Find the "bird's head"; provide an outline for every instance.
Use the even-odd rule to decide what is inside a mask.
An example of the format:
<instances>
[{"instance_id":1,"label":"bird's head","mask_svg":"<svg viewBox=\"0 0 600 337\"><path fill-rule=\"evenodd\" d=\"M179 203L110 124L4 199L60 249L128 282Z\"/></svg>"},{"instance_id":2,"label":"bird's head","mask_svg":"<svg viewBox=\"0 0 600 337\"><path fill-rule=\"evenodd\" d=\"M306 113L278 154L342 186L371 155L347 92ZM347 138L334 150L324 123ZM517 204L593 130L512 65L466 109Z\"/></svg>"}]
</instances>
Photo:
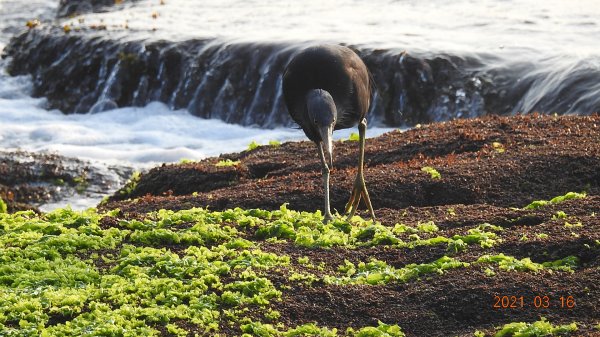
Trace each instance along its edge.
<instances>
[{"instance_id":1,"label":"bird's head","mask_svg":"<svg viewBox=\"0 0 600 337\"><path fill-rule=\"evenodd\" d=\"M320 137L320 145L324 152L326 161L331 169L333 160L333 149L332 134L335 126L337 115L337 111L336 106L332 97L327 91L320 89L316 89L308 91L306 98L306 103L309 120L312 126L318 133Z\"/></svg>"}]
</instances>

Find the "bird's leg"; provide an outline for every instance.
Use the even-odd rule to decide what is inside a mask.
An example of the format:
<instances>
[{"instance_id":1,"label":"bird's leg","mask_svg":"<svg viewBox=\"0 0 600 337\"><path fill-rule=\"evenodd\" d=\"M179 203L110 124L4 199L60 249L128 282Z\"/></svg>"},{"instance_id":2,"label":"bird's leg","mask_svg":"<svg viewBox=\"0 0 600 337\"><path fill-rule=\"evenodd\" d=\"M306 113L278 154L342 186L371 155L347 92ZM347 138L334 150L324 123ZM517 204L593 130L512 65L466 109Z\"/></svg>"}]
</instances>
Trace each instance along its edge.
<instances>
[{"instance_id":1,"label":"bird's leg","mask_svg":"<svg viewBox=\"0 0 600 337\"><path fill-rule=\"evenodd\" d=\"M328 221L334 220L330 210L329 187L329 180L330 170L326 161L323 149L320 143L316 143L317 146L322 165L323 182L324 188L324 193L325 211L324 218L325 222L330 222Z\"/></svg>"},{"instance_id":2,"label":"bird's leg","mask_svg":"<svg viewBox=\"0 0 600 337\"><path fill-rule=\"evenodd\" d=\"M355 213L359 205L361 198L363 198L371 215L372 219L376 219L366 186L363 170L364 164L364 152L366 132L367 122L364 118L358 125L360 141L358 172L356 176L352 193L345 210L350 219Z\"/></svg>"}]
</instances>

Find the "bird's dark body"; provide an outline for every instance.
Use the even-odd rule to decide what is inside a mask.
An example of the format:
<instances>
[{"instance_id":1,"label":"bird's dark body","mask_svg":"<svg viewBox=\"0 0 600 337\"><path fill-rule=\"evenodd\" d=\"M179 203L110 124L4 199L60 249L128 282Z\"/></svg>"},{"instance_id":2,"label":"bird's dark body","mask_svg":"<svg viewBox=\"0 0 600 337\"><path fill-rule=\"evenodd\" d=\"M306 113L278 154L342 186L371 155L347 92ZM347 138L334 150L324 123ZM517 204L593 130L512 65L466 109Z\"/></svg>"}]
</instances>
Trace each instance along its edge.
<instances>
[{"instance_id":1,"label":"bird's dark body","mask_svg":"<svg viewBox=\"0 0 600 337\"><path fill-rule=\"evenodd\" d=\"M346 47L335 45L320 45L305 49L296 55L288 65L283 76L283 95L290 114L293 120L300 125L309 139L315 142L321 141L321 137L308 117L306 103L306 96L309 91L315 89L321 89L327 91L334 100L337 111L335 130L352 127L358 123L365 117L369 107L371 95L371 86L369 72L359 56L350 49Z\"/></svg>"}]
</instances>

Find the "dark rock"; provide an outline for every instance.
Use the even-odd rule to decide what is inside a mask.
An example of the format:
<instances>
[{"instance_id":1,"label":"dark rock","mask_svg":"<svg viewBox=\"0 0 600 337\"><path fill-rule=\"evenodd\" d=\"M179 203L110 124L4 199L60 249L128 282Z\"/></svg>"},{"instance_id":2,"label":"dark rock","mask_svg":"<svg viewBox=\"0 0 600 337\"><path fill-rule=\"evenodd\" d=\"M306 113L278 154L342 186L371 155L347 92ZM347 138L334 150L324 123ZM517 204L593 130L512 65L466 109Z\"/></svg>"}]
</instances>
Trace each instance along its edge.
<instances>
[{"instance_id":1,"label":"dark rock","mask_svg":"<svg viewBox=\"0 0 600 337\"><path fill-rule=\"evenodd\" d=\"M9 212L27 209L34 209L46 203L58 201L74 195L87 195L92 194L100 196L123 184L132 171L129 167L110 167L106 170L85 161L49 153L34 153L22 151L0 151L0 198L7 203Z\"/></svg>"},{"instance_id":2,"label":"dark rock","mask_svg":"<svg viewBox=\"0 0 600 337\"><path fill-rule=\"evenodd\" d=\"M377 214L382 209L400 210L409 207L429 207L445 205L491 205L497 207L522 207L536 200L548 200L571 191L600 196L600 147L600 116L570 116L554 117L538 115L509 117L494 116L433 124L403 132L392 132L367 140L365 156L365 175L372 203ZM175 164L158 167L141 176L137 187L125 193L119 192L111 197L106 208L119 208L124 211L145 212L158 209L183 209L194 206L220 210L234 207L276 209L285 202L293 209L312 211L323 208L323 194L320 164L312 142L291 142L275 146L262 146L254 150L224 155L220 158L210 158L194 164ZM330 189L332 208L342 211L348 199L356 171L358 144L354 141L336 142ZM219 159L229 159L240 163L234 167L215 167ZM437 180L421 170L424 166L432 166L442 176ZM520 225L531 225L538 220L524 218L514 222ZM137 198L133 201L124 199Z\"/></svg>"},{"instance_id":3,"label":"dark rock","mask_svg":"<svg viewBox=\"0 0 600 337\"><path fill-rule=\"evenodd\" d=\"M110 10L114 6L126 2L134 2L138 0L115 1L117 0L60 0L60 1L57 13L57 17L60 18L70 17L86 13L93 12L101 12Z\"/></svg>"}]
</instances>

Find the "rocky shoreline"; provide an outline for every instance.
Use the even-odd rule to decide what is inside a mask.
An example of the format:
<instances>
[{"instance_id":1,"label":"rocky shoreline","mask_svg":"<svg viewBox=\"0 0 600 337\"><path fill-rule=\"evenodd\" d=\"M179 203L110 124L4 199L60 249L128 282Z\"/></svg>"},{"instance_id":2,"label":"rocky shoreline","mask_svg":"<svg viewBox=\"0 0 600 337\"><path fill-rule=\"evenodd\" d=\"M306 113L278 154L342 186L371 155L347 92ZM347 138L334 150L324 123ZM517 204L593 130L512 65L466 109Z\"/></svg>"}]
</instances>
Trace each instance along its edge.
<instances>
[{"instance_id":1,"label":"rocky shoreline","mask_svg":"<svg viewBox=\"0 0 600 337\"><path fill-rule=\"evenodd\" d=\"M12 76L30 74L35 78L34 95L47 97L49 107L68 113L100 112L111 108L127 106L143 106L152 101L160 101L175 109L186 109L195 115L205 118L218 118L230 123L271 127L293 124L286 112L281 94L281 77L284 68L294 54L304 47L306 43L232 42L206 38L172 41L136 38L129 36L129 32L118 28L107 31L105 27L77 27L66 33L63 26L40 25L15 36L2 55L11 59L9 71ZM495 83L484 74L477 74L477 59L443 55L431 57L411 55L401 50L371 50L352 46L365 61L379 90L373 101L370 114L378 123L397 126L477 116L487 110L507 114L512 108L508 102L519 100L501 83Z\"/></svg>"},{"instance_id":2,"label":"rocky shoreline","mask_svg":"<svg viewBox=\"0 0 600 337\"><path fill-rule=\"evenodd\" d=\"M93 195L102 195L121 186L133 172L132 168L127 167L105 166L95 165L87 161L74 158L65 157L54 153L36 153L24 151L10 151L0 150L0 198L6 203L9 212L31 209L39 212L39 207L51 203L63 201L67 199L72 200L89 197Z\"/></svg>"},{"instance_id":3,"label":"rocky shoreline","mask_svg":"<svg viewBox=\"0 0 600 337\"><path fill-rule=\"evenodd\" d=\"M556 116L528 115L509 117L489 117L423 125L405 132L395 131L368 140L366 150L366 177L375 208L384 210L459 204L470 205L484 204L496 207L518 207L537 199L547 199L572 191L598 195L600 191L599 116ZM125 211L144 212L165 208L177 210L193 207L208 207L219 210L236 207L275 209L287 202L292 209L312 211L322 208L322 192L320 168L312 142L291 142L282 144L262 146L252 150L225 154L200 161L161 165L150 170L124 186L134 170L129 167L101 169L86 161L48 153L33 153L22 151L0 151L0 197L7 202L10 210L34 209L41 204L95 191L101 193L122 186L99 207L107 209L119 208ZM347 139L335 143L331 188L332 208L342 211L355 173L357 143ZM440 174L439 179L424 171L422 167L431 167Z\"/></svg>"},{"instance_id":4,"label":"rocky shoreline","mask_svg":"<svg viewBox=\"0 0 600 337\"><path fill-rule=\"evenodd\" d=\"M54 24L39 24L14 36L1 56L9 59L8 71L12 76L30 74L34 79L33 96L48 98L48 108L58 109L65 113L100 112L118 107L141 106L158 100L173 109L185 109L194 115L204 118L217 118L230 123L271 128L293 124L284 107L281 92L281 74L292 56L306 46L307 42L242 42L202 37L179 41L170 41L119 27L110 27L88 24L66 23L62 26ZM544 89L545 94L534 99L530 97L550 75L546 70L535 71L531 64L505 65L491 55L459 55L410 53L401 49L378 49L362 46L348 46L356 50L372 73L377 92L373 99L369 115L372 125L405 126L463 118L472 118L487 114L510 115L517 112L568 113L587 114L598 110L597 94L578 94L595 87L600 73L586 70L586 76L573 72L575 77Z\"/></svg>"},{"instance_id":5,"label":"rocky shoreline","mask_svg":"<svg viewBox=\"0 0 600 337\"><path fill-rule=\"evenodd\" d=\"M599 116L553 116L527 115L511 117L489 117L425 125L403 132L396 131L368 140L366 147L366 177L373 204L376 209L394 209L461 204L470 205L483 204L501 207L521 207L537 199L548 199L572 191L600 195L600 120ZM197 206L220 210L233 207L275 209L287 202L292 209L313 211L322 208L322 191L320 167L313 144L309 142L294 142L273 146L262 146L256 149L190 163L167 165L155 168L142 175L136 185L117 192L103 208L119 208L124 211L145 212L162 208L181 209ZM332 208L342 211L348 198L356 167L358 143L351 141L335 143L334 156L334 168L331 175L331 192ZM440 178L434 178L422 168L431 167L439 172ZM217 164L227 160L233 164L225 166Z\"/></svg>"}]
</instances>

